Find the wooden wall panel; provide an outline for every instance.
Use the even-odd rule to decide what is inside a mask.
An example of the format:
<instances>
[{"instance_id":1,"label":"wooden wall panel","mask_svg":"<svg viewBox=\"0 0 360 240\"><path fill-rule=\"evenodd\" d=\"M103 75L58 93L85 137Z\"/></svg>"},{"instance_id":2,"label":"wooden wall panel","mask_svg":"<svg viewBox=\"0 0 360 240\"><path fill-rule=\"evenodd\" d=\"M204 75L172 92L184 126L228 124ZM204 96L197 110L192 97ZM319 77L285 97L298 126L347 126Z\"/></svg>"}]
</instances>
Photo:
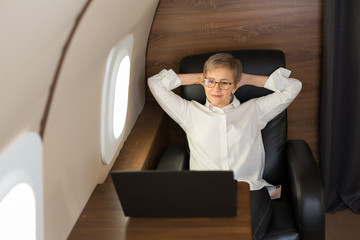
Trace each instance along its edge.
<instances>
[{"instance_id":1,"label":"wooden wall panel","mask_svg":"<svg viewBox=\"0 0 360 240\"><path fill-rule=\"evenodd\" d=\"M164 68L171 68L177 71L181 58L187 55L213 51L260 48L265 49L282 49L285 53L288 67L292 72L292 76L303 82L303 89L299 96L289 108L289 139L299 138L304 139L309 143L318 161L319 157L319 113L322 43L322 37L323 1L319 0L214 0L160 0L153 24L149 39L146 63L148 78ZM152 94L148 94L149 101Z\"/></svg>"}]
</instances>

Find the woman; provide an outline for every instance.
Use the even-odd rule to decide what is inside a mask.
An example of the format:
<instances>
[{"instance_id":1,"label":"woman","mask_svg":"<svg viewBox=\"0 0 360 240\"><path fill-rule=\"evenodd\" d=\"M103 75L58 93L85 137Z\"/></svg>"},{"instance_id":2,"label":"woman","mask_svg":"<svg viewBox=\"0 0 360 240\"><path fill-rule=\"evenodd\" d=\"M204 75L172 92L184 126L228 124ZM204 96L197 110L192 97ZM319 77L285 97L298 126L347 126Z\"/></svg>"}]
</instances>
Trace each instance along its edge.
<instances>
[{"instance_id":1,"label":"woman","mask_svg":"<svg viewBox=\"0 0 360 240\"><path fill-rule=\"evenodd\" d=\"M266 124L289 106L301 90L302 84L297 80L289 77L290 71L283 68L278 69L268 77L246 74L242 73L242 67L239 60L226 53L220 53L212 56L205 62L203 74L176 74L171 70L163 70L158 74L148 79L148 84L153 95L165 112L177 122L187 134L190 151L190 170L233 170L236 181L244 181L249 183L251 192L251 203L253 239L261 239L265 233L271 218L271 201L270 197L274 192L276 188L262 178L264 167L265 156L261 133ZM190 84L203 84L207 100L204 106L195 101L187 101L171 91L179 86ZM246 84L267 88L275 92L271 94L260 98L250 100L242 104L234 95L237 88Z\"/></svg>"}]
</instances>

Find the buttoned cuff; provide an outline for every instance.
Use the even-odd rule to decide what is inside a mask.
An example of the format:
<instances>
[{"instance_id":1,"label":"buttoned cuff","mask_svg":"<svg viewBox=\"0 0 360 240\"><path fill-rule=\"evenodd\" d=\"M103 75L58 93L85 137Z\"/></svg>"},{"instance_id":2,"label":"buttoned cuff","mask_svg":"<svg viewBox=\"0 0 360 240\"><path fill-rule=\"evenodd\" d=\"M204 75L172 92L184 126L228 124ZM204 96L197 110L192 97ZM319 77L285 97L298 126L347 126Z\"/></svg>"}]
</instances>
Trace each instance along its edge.
<instances>
[{"instance_id":1,"label":"buttoned cuff","mask_svg":"<svg viewBox=\"0 0 360 240\"><path fill-rule=\"evenodd\" d=\"M169 70L163 70L159 73L163 78L162 77L162 82L167 89L170 90L174 89L180 86L181 85L181 81L177 74L171 69Z\"/></svg>"},{"instance_id":2,"label":"buttoned cuff","mask_svg":"<svg viewBox=\"0 0 360 240\"><path fill-rule=\"evenodd\" d=\"M267 80L264 86L264 87L273 91L278 91L282 89L281 83L283 82L283 78L287 78L290 76L291 72L290 70L280 67L271 74Z\"/></svg>"}]
</instances>

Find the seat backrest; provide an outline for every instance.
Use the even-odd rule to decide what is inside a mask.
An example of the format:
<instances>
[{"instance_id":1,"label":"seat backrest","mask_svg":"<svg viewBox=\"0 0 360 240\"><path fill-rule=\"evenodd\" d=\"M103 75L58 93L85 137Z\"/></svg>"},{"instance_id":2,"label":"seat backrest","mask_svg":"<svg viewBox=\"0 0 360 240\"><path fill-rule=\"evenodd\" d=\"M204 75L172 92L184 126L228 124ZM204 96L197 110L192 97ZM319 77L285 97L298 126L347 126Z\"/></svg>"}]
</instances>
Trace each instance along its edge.
<instances>
[{"instance_id":1,"label":"seat backrest","mask_svg":"<svg viewBox=\"0 0 360 240\"><path fill-rule=\"evenodd\" d=\"M273 184L283 184L287 177L286 172L285 154L287 135L287 113L286 109L266 125L262 132L263 141L265 150L265 168L263 178ZM229 53L240 60L242 64L244 72L249 74L264 75L268 76L279 67L285 67L285 56L283 52L279 50L245 50L223 51ZM180 73L199 73L203 71L203 65L208 58L217 52L212 52L189 56L182 59L180 63ZM273 92L267 89L247 85L239 88L235 93L236 97L243 103L250 99L261 97ZM206 100L204 88L200 85L187 85L181 87L181 91L182 97L188 100L194 100L204 104ZM184 133L187 150L189 151L186 135Z\"/></svg>"}]
</instances>

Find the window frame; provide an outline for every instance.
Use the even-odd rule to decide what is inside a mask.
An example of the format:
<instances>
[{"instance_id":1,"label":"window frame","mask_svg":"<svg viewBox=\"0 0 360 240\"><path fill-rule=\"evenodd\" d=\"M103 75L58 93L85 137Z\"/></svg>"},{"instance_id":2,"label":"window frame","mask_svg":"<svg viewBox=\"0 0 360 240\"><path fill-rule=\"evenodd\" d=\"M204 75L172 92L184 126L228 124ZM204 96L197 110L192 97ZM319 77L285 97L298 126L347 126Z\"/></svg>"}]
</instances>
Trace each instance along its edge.
<instances>
[{"instance_id":1,"label":"window frame","mask_svg":"<svg viewBox=\"0 0 360 240\"><path fill-rule=\"evenodd\" d=\"M112 162L124 136L124 130L126 126L126 123L129 88L131 76L131 70L132 54L134 42L134 38L133 34L127 34L112 48L108 56L105 71L102 98L101 123L101 155L102 163L106 165ZM120 64L127 55L129 58L129 77L126 84L122 83L123 86L126 87L126 96L119 96L123 99L126 98L126 102L125 113L123 117L123 129L121 130L118 138L115 137L114 128L114 112L115 100L117 97L115 94L118 72L119 72Z\"/></svg>"},{"instance_id":2,"label":"window frame","mask_svg":"<svg viewBox=\"0 0 360 240\"><path fill-rule=\"evenodd\" d=\"M15 187L19 184L25 183L31 187L35 197L35 231L36 239L40 240L44 239L44 217L43 194L43 147L41 138L39 134L35 132L25 132L17 136L0 154L0 201L4 199L11 191ZM16 226L20 229L22 226Z\"/></svg>"}]
</instances>

